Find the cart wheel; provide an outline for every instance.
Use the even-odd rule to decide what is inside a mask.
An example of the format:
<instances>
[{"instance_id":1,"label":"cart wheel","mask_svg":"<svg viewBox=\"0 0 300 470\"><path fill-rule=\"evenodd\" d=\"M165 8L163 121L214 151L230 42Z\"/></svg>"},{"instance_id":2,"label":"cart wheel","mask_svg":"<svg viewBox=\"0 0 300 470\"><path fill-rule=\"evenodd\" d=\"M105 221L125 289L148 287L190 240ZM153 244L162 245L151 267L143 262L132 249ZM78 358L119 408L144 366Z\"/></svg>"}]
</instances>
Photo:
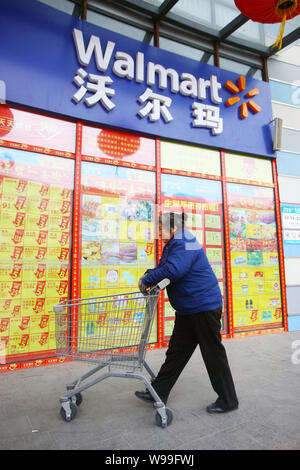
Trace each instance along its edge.
<instances>
[{"instance_id":1,"label":"cart wheel","mask_svg":"<svg viewBox=\"0 0 300 470\"><path fill-rule=\"evenodd\" d=\"M82 403L83 398L81 393L80 392L72 396L72 399L71 397L72 403L73 403L78 406Z\"/></svg>"},{"instance_id":2,"label":"cart wheel","mask_svg":"<svg viewBox=\"0 0 300 470\"><path fill-rule=\"evenodd\" d=\"M61 406L60 413L62 418L67 422L69 422L75 418L77 414L77 407L75 403L70 402L70 408L71 412L70 416L67 416L65 409L62 407Z\"/></svg>"},{"instance_id":3,"label":"cart wheel","mask_svg":"<svg viewBox=\"0 0 300 470\"><path fill-rule=\"evenodd\" d=\"M173 414L171 410L167 408L164 410L166 411L167 419L167 423L162 423L162 419L161 416L157 410L155 417L156 423L159 427L165 428L172 423L173 418Z\"/></svg>"}]
</instances>

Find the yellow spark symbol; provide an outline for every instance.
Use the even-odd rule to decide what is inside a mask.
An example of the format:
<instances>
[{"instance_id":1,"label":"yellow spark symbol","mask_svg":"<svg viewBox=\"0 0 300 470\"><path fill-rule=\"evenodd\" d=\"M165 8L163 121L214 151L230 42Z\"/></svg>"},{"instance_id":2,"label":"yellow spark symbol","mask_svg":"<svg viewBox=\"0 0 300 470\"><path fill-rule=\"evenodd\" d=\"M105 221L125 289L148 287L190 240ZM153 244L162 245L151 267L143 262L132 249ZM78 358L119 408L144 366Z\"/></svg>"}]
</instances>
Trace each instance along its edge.
<instances>
[{"instance_id":1,"label":"yellow spark symbol","mask_svg":"<svg viewBox=\"0 0 300 470\"><path fill-rule=\"evenodd\" d=\"M245 119L248 115L248 108L255 114L261 111L261 107L251 99L248 100L250 101L244 102L240 105L240 115L241 119ZM244 76L240 76L238 80L238 87L232 81L228 80L224 85L232 94L237 95L238 93L243 92L246 88L246 79ZM229 107L240 101L240 96L233 96L226 101L225 106ZM253 88L246 94L246 98L251 98L259 94L259 88Z\"/></svg>"}]
</instances>

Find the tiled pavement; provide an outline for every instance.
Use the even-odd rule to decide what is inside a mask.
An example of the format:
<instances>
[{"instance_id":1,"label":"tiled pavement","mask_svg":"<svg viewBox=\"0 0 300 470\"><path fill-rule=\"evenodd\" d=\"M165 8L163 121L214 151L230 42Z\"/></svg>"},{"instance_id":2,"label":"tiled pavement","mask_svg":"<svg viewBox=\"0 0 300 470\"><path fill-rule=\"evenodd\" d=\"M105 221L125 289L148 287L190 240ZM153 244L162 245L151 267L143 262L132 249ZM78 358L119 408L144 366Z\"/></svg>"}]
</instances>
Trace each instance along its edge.
<instances>
[{"instance_id":1,"label":"tiled pavement","mask_svg":"<svg viewBox=\"0 0 300 470\"><path fill-rule=\"evenodd\" d=\"M168 407L172 410L174 417L172 424L164 430L155 424L155 411L152 405L138 400L134 395L135 390L144 388L143 383L133 379L109 378L85 391L76 418L68 423L61 419L59 397L65 393L65 386L91 368L91 363L75 362L4 373L0 373L0 449L15 450L19 449L46 450L94 449L115 450L226 450L300 449L300 362L300 355L294 347L300 348L300 332L293 332L262 335L224 340L240 403L239 409L228 414L208 415L205 408L217 397L212 389L199 351L197 350L176 384L169 398ZM147 353L147 361L156 373L164 358L165 350L154 350Z\"/></svg>"}]
</instances>

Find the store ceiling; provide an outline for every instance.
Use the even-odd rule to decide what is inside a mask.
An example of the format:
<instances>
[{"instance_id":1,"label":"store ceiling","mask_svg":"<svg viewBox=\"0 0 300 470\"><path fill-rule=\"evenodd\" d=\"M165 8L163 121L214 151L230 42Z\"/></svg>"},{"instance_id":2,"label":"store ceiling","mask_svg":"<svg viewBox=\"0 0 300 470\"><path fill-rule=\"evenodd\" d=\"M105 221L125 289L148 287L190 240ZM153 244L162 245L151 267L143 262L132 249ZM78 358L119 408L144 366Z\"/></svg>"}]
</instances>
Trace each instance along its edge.
<instances>
[{"instance_id":1,"label":"store ceiling","mask_svg":"<svg viewBox=\"0 0 300 470\"><path fill-rule=\"evenodd\" d=\"M179 27L184 30L198 34L200 37L248 50L264 57L269 57L279 51L271 46L275 41L280 24L270 25L263 25L253 22L240 13L233 0L103 0L88 0L87 9L90 5L105 4L112 6L118 6L122 8L162 22ZM299 40L300 36L300 15L286 23L285 32L282 44L282 49ZM81 0L84 5L85 0Z\"/></svg>"}]
</instances>

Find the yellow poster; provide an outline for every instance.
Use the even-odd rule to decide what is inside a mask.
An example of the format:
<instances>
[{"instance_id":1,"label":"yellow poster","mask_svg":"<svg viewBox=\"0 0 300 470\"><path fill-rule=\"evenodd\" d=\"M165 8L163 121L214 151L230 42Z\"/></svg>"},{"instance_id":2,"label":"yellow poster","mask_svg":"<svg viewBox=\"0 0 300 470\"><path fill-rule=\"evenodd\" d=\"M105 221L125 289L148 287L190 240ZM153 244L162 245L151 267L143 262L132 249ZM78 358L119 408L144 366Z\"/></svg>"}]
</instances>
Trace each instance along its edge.
<instances>
[{"instance_id":1,"label":"yellow poster","mask_svg":"<svg viewBox=\"0 0 300 470\"><path fill-rule=\"evenodd\" d=\"M155 242L152 241L148 242L138 242L137 247L137 263L140 267L145 265L146 267L150 266L154 266L154 262L155 248L154 243Z\"/></svg>"},{"instance_id":2,"label":"yellow poster","mask_svg":"<svg viewBox=\"0 0 300 470\"><path fill-rule=\"evenodd\" d=\"M175 317L175 311L172 307L170 303L171 302L164 302L164 317L166 318L173 317L171 318Z\"/></svg>"},{"instance_id":3,"label":"yellow poster","mask_svg":"<svg viewBox=\"0 0 300 470\"><path fill-rule=\"evenodd\" d=\"M217 231L210 231L206 230L205 233L205 241L206 245L216 245L220 246L222 243L222 241L221 232Z\"/></svg>"},{"instance_id":4,"label":"yellow poster","mask_svg":"<svg viewBox=\"0 0 300 470\"><path fill-rule=\"evenodd\" d=\"M6 360L10 360L12 354L15 361L19 354L23 354L22 359L30 358L32 353L37 357L39 353L55 349L53 305L63 299L68 298L69 278L70 239L72 195L73 161L67 162L65 167L66 171L55 174L47 171L47 166L55 163L56 157L47 156L43 162L43 171L39 172L40 158L38 154L24 158L23 152L14 152L14 171L22 174L22 178L4 177L2 183L0 197L1 202L0 231L1 242L0 257L8 262L0 270L0 306L1 310L0 331L7 333L5 346ZM47 183L36 180L47 174L48 179ZM54 183L53 178L64 182Z\"/></svg>"},{"instance_id":5,"label":"yellow poster","mask_svg":"<svg viewBox=\"0 0 300 470\"><path fill-rule=\"evenodd\" d=\"M273 183L272 168L271 161L266 159L249 157L240 155L232 154L226 152L225 156L226 168L226 176L230 178L234 178L238 179L242 178L244 179L262 182Z\"/></svg>"},{"instance_id":6,"label":"yellow poster","mask_svg":"<svg viewBox=\"0 0 300 470\"><path fill-rule=\"evenodd\" d=\"M222 248L213 248L207 247L206 249L206 253L208 258L210 262L222 262L223 258L222 254Z\"/></svg>"},{"instance_id":7,"label":"yellow poster","mask_svg":"<svg viewBox=\"0 0 300 470\"><path fill-rule=\"evenodd\" d=\"M201 148L187 145L162 141L161 144L161 156L162 160L161 164L162 168L169 168L178 170L182 170L213 175L220 175L220 160L218 152L214 150Z\"/></svg>"},{"instance_id":8,"label":"yellow poster","mask_svg":"<svg viewBox=\"0 0 300 470\"><path fill-rule=\"evenodd\" d=\"M273 189L228 184L230 208L229 210L230 228L232 280L233 297L234 325L235 330L254 329L271 326L282 325L281 299L281 291L278 259Z\"/></svg>"},{"instance_id":9,"label":"yellow poster","mask_svg":"<svg viewBox=\"0 0 300 470\"><path fill-rule=\"evenodd\" d=\"M205 226L206 228L219 229L221 228L221 218L219 215L209 214L205 214Z\"/></svg>"},{"instance_id":10,"label":"yellow poster","mask_svg":"<svg viewBox=\"0 0 300 470\"><path fill-rule=\"evenodd\" d=\"M222 266L215 264L211 266L213 267L212 268L217 278L218 279L222 279L223 277L223 270Z\"/></svg>"}]
</instances>

